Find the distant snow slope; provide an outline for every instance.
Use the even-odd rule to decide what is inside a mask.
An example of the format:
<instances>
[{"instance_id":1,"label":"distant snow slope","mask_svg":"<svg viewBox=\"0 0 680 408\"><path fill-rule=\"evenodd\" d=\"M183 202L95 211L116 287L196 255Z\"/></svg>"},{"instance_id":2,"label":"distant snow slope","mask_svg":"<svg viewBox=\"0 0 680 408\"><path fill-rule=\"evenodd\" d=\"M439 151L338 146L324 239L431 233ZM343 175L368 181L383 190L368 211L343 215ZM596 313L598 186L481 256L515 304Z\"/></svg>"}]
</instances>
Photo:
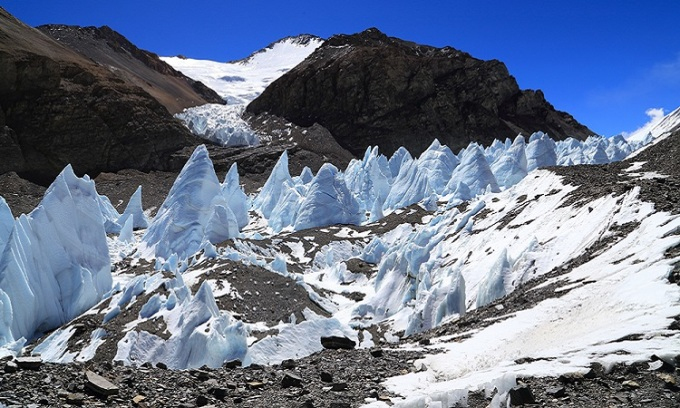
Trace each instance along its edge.
<instances>
[{"instance_id":1,"label":"distant snow slope","mask_svg":"<svg viewBox=\"0 0 680 408\"><path fill-rule=\"evenodd\" d=\"M208 60L187 59L179 57L162 57L161 59L186 75L203 83L217 92L230 104L247 104L258 96L269 84L301 62L322 44L323 40L312 36L303 35L301 36L284 38L242 60L222 63Z\"/></svg>"},{"instance_id":2,"label":"distant snow slope","mask_svg":"<svg viewBox=\"0 0 680 408\"><path fill-rule=\"evenodd\" d=\"M656 110L648 110L647 113L653 118L648 123L630 134L624 136L628 142L638 142L643 141L650 136L655 139L666 134L679 127L680 127L680 106L673 111L662 117L656 117L650 113Z\"/></svg>"}]
</instances>

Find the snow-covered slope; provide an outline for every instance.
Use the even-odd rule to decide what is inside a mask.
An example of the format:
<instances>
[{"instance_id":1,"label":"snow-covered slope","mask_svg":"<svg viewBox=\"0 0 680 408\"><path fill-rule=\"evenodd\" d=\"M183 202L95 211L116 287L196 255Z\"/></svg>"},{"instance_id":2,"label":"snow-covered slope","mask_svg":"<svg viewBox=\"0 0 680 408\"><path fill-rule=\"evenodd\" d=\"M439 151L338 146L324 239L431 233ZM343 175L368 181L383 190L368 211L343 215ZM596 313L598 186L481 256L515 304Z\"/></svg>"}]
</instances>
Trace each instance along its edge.
<instances>
[{"instance_id":1,"label":"snow-covered slope","mask_svg":"<svg viewBox=\"0 0 680 408\"><path fill-rule=\"evenodd\" d=\"M289 70L296 66L320 46L323 40L317 37L306 35L288 37L278 41L242 60L227 62L219 62L207 60L198 60L179 57L162 57L161 59L186 75L203 83L214 90L224 98L228 104L246 104L254 99L272 82Z\"/></svg>"},{"instance_id":2,"label":"snow-covered slope","mask_svg":"<svg viewBox=\"0 0 680 408\"><path fill-rule=\"evenodd\" d=\"M680 126L680 106L673 111L664 116L662 110L651 109L647 112L651 119L648 123L635 131L625 136L626 140L630 142L639 142L651 139L655 139L668 134L672 131L678 129ZM654 113L658 111L658 115Z\"/></svg>"}]
</instances>

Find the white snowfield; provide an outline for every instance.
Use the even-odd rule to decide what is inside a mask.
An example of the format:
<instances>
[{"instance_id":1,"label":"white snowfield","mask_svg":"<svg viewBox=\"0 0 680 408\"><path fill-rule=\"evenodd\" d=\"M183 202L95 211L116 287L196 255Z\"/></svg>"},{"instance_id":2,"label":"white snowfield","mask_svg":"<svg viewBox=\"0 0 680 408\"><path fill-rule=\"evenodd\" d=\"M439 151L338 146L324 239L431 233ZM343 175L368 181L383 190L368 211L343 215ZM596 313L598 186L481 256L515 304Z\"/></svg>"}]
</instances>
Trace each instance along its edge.
<instances>
[{"instance_id":1,"label":"white snowfield","mask_svg":"<svg viewBox=\"0 0 680 408\"><path fill-rule=\"evenodd\" d=\"M225 146L250 146L259 144L260 136L249 127L240 117L246 105L262 93L267 86L301 62L323 43L323 39L307 36L285 38L255 53L243 60L228 62L219 62L178 57L161 57L165 62L193 79L200 81L216 91L229 105L210 104L187 109L176 115L195 135Z\"/></svg>"},{"instance_id":2,"label":"white snowfield","mask_svg":"<svg viewBox=\"0 0 680 408\"><path fill-rule=\"evenodd\" d=\"M403 407L446 406L465 399L469 389L498 389L491 406L500 406L519 375L544 376L585 369L593 360L608 365L680 354L680 335L666 328L680 312L680 286L669 284L667 278L676 259L664 257L665 250L679 243L679 216L656 211L652 204L639 201L638 190L567 204L576 186L566 185L557 174L539 167L620 160L639 146L621 138L555 141L540 132L525 140L522 136L484 148L474 143L456 154L436 141L417 159L401 148L389 159L372 148L342 171L327 163L314 175L307 169L298 177L291 177L285 152L260 192L250 198L241 190L235 166L220 184L204 146L196 149L153 220L144 220L137 191L124 215L117 214L106 198L97 194L92 180L76 178L68 167L49 189L41 205L29 215L14 219L4 201L0 201L0 355L20 353L26 341L60 326L35 349L47 361L88 361L106 340L116 338L117 360L129 365L163 362L172 368L218 367L235 358L247 363L271 364L321 351L320 336L344 335L369 348L379 340L394 341L399 330L411 334L433 328L491 303L503 310L502 297L546 274L563 270L532 290L550 291L548 298L467 333L469 337L435 339L433 346L446 350L416 362L422 371L388 379L385 384L400 396L391 402ZM306 309L301 323L294 315L272 327L263 322L244 322L216 306L222 296L242 302L251 294L235 290L226 279L216 278L214 265L223 261L261 267L305 289L312 300L332 316L326 318ZM94 330L88 343L71 350L68 343L76 329L65 323L84 312L101 317L105 323L121 322L127 310L136 310L133 320L121 323L119 331ZM416 211L411 206L418 203L428 214L418 221L387 228L384 215ZM110 253L122 254L136 267L151 260L154 271L141 273L130 267L112 274ZM311 236L279 234L313 227L336 238L324 245ZM374 266L369 276L349 271L347 261L356 258ZM589 248L596 248L583 263L571 269L568 263ZM380 323L384 328L378 339L362 329ZM275 329L259 342L249 334ZM343 295L356 292L365 295L357 302ZM535 360L521 365L514 361L527 356ZM118 228L118 237L108 238L106 232ZM632 179L644 176L631 170L625 174ZM388 406L380 401L365 401L372 406ZM155 334L140 328L157 325ZM215 247L226 239L231 245Z\"/></svg>"},{"instance_id":3,"label":"white snowfield","mask_svg":"<svg viewBox=\"0 0 680 408\"><path fill-rule=\"evenodd\" d=\"M215 91L226 100L228 104L247 104L261 94L269 84L300 63L323 43L323 39L306 36L299 36L297 37L289 37L276 42L243 60L228 62L220 62L179 57L161 57L162 60L191 78L199 81ZM300 41L307 37L309 41Z\"/></svg>"}]
</instances>

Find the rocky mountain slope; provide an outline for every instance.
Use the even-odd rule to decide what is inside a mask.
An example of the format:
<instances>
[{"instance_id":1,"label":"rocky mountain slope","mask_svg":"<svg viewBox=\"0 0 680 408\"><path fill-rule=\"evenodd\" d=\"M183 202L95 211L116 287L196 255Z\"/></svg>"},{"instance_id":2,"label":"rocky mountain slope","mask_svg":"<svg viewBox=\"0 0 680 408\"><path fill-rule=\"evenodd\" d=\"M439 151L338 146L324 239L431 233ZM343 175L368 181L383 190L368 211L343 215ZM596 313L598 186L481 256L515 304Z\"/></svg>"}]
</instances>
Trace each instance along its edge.
<instances>
[{"instance_id":1,"label":"rocky mountain slope","mask_svg":"<svg viewBox=\"0 0 680 408\"><path fill-rule=\"evenodd\" d=\"M98 64L19 21L0 8L0 18L3 28L0 38L0 146L3 152L0 173L13 171L30 180L47 184L69 163L80 173L95 175L102 171L113 171L126 168L145 170L172 168L171 154L183 147L194 144L196 139L182 124L171 116L166 108L141 88L116 73L115 69Z\"/></svg>"},{"instance_id":2,"label":"rocky mountain slope","mask_svg":"<svg viewBox=\"0 0 680 408\"><path fill-rule=\"evenodd\" d=\"M200 82L187 77L164 62L155 54L138 48L119 33L106 26L100 27L84 27L60 25L44 25L36 28L55 40L117 74L127 82L143 89L166 107L171 114L179 113L186 108L211 103L225 103L217 93Z\"/></svg>"},{"instance_id":3,"label":"rocky mountain slope","mask_svg":"<svg viewBox=\"0 0 680 408\"><path fill-rule=\"evenodd\" d=\"M545 99L541 91L521 90L503 63L495 60L484 61L449 47L439 49L388 37L374 28L358 34L332 36L302 63L270 85L259 97L249 104L247 112L255 115L267 113L282 117L300 126L310 126L316 122L327 128L344 148L358 156L370 145L376 145L389 155L402 145L418 155L436 138L456 151L474 140L487 145L496 139L515 136L521 132L528 136L536 131L545 131L557 140L570 136L582 139L594 133L566 113L555 110Z\"/></svg>"}]
</instances>

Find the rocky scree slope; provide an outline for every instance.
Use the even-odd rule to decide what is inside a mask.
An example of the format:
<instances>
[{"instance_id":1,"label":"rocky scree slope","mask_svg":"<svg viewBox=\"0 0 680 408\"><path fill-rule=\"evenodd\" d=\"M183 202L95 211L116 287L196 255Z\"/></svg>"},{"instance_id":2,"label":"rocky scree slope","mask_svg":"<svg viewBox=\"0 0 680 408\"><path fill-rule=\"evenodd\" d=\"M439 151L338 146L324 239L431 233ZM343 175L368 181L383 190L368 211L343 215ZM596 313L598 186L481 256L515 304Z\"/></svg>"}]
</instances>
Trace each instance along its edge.
<instances>
[{"instance_id":1,"label":"rocky scree slope","mask_svg":"<svg viewBox=\"0 0 680 408\"><path fill-rule=\"evenodd\" d=\"M62 25L44 25L36 28L61 43L65 45L102 66L107 67L133 84L142 88L167 108L170 113L175 114L186 108L211 103L217 103L224 104L224 100L214 91L199 81L191 79L164 62L154 53L140 49L119 33L107 26L97 27L85 27Z\"/></svg>"},{"instance_id":2,"label":"rocky scree slope","mask_svg":"<svg viewBox=\"0 0 680 408\"><path fill-rule=\"evenodd\" d=\"M0 174L12 171L31 181L47 184L70 162L77 173L95 175L101 172L130 168L145 170L172 168L171 154L179 149L196 143L196 138L154 98L111 68L99 65L19 21L4 10L0 8L0 21L3 27L0 37L0 147L3 152L3 159L0 163Z\"/></svg>"},{"instance_id":3,"label":"rocky scree slope","mask_svg":"<svg viewBox=\"0 0 680 408\"><path fill-rule=\"evenodd\" d=\"M413 154L421 154L435 137L455 151L475 141L488 145L495 139L514 137L519 133L529 134L542 130L556 140L571 136L582 140L594 133L567 113L558 111L546 101L541 91L521 90L502 62L496 60L484 61L450 47L438 48L416 44L387 36L376 29L370 29L355 35L337 35L330 38L303 62L274 82L256 99L247 106L247 113L258 115L266 112L286 119L304 127L318 123L328 129L343 147L359 157L368 146L379 146L383 153L390 154L403 145Z\"/></svg>"}]
</instances>

